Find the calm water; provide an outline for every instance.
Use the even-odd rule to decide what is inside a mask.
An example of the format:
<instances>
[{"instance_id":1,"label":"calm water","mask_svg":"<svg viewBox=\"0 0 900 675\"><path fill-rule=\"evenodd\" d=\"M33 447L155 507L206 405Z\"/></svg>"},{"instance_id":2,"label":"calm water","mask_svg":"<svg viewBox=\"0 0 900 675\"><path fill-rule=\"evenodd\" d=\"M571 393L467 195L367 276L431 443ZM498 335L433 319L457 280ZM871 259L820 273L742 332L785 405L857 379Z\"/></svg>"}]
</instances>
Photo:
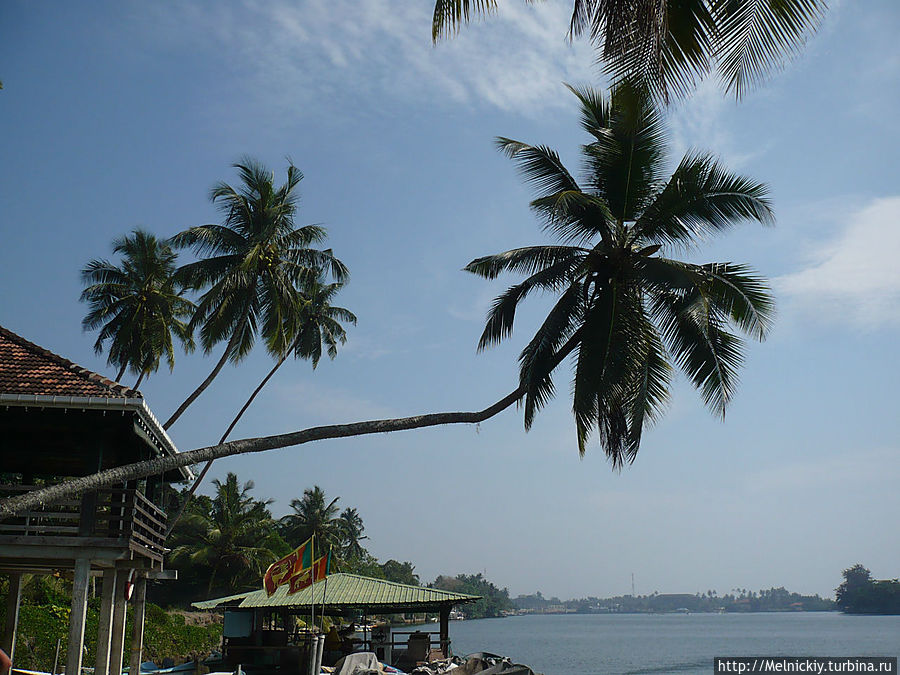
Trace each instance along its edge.
<instances>
[{"instance_id":1,"label":"calm water","mask_svg":"<svg viewBox=\"0 0 900 675\"><path fill-rule=\"evenodd\" d=\"M462 655L477 651L487 651L510 656L514 662L523 663L546 675L629 675L675 673L679 675L713 674L712 657L732 655L855 656L897 656L900 651L900 616L848 616L829 612L821 613L698 614L533 615L495 619L450 622L450 636L454 653Z\"/></svg>"}]
</instances>

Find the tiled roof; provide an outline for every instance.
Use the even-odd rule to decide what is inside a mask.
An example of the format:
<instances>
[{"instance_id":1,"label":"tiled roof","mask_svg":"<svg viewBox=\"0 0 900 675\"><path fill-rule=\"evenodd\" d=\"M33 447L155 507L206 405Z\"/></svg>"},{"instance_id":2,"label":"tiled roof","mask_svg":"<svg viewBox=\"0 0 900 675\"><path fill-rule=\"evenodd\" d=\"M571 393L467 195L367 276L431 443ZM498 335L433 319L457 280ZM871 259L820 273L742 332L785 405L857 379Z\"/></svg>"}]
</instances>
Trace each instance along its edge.
<instances>
[{"instance_id":1,"label":"tiled roof","mask_svg":"<svg viewBox=\"0 0 900 675\"><path fill-rule=\"evenodd\" d=\"M318 605L324 604L332 609L349 608L369 610L373 613L384 611L390 613L391 609L411 611L420 611L446 604L461 604L476 601L481 597L431 588L414 586L346 573L336 573L293 595L288 594L288 585L279 586L272 596L268 597L264 589L207 601L193 603L194 608L209 609L225 605L243 608L270 607L302 607L311 605L313 601Z\"/></svg>"},{"instance_id":2,"label":"tiled roof","mask_svg":"<svg viewBox=\"0 0 900 675\"><path fill-rule=\"evenodd\" d=\"M141 398L140 393L84 368L35 344L0 326L0 394L75 397L126 398Z\"/></svg>"}]
</instances>

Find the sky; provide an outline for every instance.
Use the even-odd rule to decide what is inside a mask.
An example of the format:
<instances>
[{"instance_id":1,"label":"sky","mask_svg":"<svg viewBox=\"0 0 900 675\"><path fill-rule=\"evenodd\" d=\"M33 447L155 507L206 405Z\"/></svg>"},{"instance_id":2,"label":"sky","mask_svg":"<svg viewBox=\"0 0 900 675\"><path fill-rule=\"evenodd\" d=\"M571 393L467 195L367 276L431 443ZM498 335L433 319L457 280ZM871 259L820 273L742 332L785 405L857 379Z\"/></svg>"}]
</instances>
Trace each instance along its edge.
<instances>
[{"instance_id":1,"label":"sky","mask_svg":"<svg viewBox=\"0 0 900 675\"><path fill-rule=\"evenodd\" d=\"M515 278L490 283L461 271L475 257L550 240L528 209L529 190L492 144L498 135L554 147L574 170L583 138L567 83L605 87L588 43L565 41L569 0L533 5L507 0L493 17L463 29L455 39L431 45L429 0L282 0L217 3L6 2L0 12L0 324L92 370L115 376L81 328L80 269L92 258L111 257L111 241L140 226L162 237L219 218L207 195L216 181L236 182L232 163L246 155L262 160L282 180L289 158L304 172L298 223L323 223L335 253L352 271L338 302L360 318L336 361L286 363L241 422L232 438L268 435L317 425L449 410L480 410L515 388L518 353L536 329L549 298L527 303L507 344L475 353L489 301ZM667 112L673 166L691 148L714 152L730 167L769 185L778 223L772 228L746 224L703 244L691 259L749 263L772 281L779 311L770 339L749 345L739 391L724 422L707 412L698 393L679 380L667 416L646 434L635 464L614 472L596 445L579 459L565 369L558 375L558 394L527 434L514 407L481 424L333 440L215 462L209 479L235 472L282 516L303 490L316 484L362 514L373 555L412 561L424 582L442 574L482 572L513 595L537 591L566 598L629 593L633 573L637 594L783 587L831 596L844 568L861 561L878 578L900 577L900 438L897 339L900 322L900 126L900 8L891 0L832 4L824 24L797 60L737 104L711 81ZM259 345L238 367L228 367L169 433L182 451L212 444L271 364ZM211 369L220 351L179 355L173 374L164 369L140 387L153 411L164 419Z\"/></svg>"}]
</instances>

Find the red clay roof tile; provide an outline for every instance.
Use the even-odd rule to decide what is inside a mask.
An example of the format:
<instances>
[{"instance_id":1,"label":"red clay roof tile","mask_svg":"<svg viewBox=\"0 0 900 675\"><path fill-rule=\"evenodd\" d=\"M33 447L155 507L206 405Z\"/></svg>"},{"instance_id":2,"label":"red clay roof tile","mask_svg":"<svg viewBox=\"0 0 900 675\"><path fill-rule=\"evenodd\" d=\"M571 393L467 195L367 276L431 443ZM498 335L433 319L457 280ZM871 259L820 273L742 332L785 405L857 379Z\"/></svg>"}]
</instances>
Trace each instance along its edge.
<instances>
[{"instance_id":1,"label":"red clay roof tile","mask_svg":"<svg viewBox=\"0 0 900 675\"><path fill-rule=\"evenodd\" d=\"M114 382L103 376L88 370L31 342L0 326L0 394L119 398L141 398L141 393Z\"/></svg>"}]
</instances>

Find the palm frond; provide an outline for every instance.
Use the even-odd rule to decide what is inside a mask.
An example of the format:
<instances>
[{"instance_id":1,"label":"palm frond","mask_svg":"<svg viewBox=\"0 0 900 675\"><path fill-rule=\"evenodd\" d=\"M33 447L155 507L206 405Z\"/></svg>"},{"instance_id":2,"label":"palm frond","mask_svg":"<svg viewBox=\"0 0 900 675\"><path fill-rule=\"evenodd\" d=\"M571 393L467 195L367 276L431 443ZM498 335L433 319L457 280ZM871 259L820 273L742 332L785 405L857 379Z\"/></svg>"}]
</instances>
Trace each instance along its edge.
<instances>
[{"instance_id":1,"label":"palm frond","mask_svg":"<svg viewBox=\"0 0 900 675\"><path fill-rule=\"evenodd\" d=\"M483 16L493 12L496 8L496 0L435 0L435 4L432 22L432 38L435 43L442 37L448 36L458 31L461 24L469 21L470 15Z\"/></svg>"},{"instance_id":2,"label":"palm frond","mask_svg":"<svg viewBox=\"0 0 900 675\"><path fill-rule=\"evenodd\" d=\"M687 247L703 236L727 230L743 220L752 220L766 225L773 223L773 215L766 186L749 178L729 172L710 154L690 154L684 157L666 185L634 224L632 241L679 245Z\"/></svg>"},{"instance_id":3,"label":"palm frond","mask_svg":"<svg viewBox=\"0 0 900 675\"><path fill-rule=\"evenodd\" d=\"M560 348L570 339L577 329L577 325L582 315L582 286L574 282L555 304L538 330L519 356L520 370L520 385L525 387L524 421L526 430L531 428L536 413L552 398L554 391L552 372L556 364L556 356Z\"/></svg>"},{"instance_id":4,"label":"palm frond","mask_svg":"<svg viewBox=\"0 0 900 675\"><path fill-rule=\"evenodd\" d=\"M565 246L533 246L514 249L501 253L478 258L467 264L464 270L487 279L497 278L502 272L508 271L531 275L548 268L561 263L573 262L573 258L583 258L588 253L587 249Z\"/></svg>"},{"instance_id":5,"label":"palm frond","mask_svg":"<svg viewBox=\"0 0 900 675\"><path fill-rule=\"evenodd\" d=\"M718 68L726 84L726 88L740 98L754 85L765 79L773 72L781 68L785 61L795 56L821 24L827 4L821 0L709 0L715 27L713 48Z\"/></svg>"},{"instance_id":6,"label":"palm frond","mask_svg":"<svg viewBox=\"0 0 900 675\"><path fill-rule=\"evenodd\" d=\"M516 161L518 169L527 182L531 183L535 188L540 198L566 191L580 191L579 186L562 163L557 153L546 146L533 146L514 140L502 137L498 137L495 141L497 148L507 156Z\"/></svg>"}]
</instances>

